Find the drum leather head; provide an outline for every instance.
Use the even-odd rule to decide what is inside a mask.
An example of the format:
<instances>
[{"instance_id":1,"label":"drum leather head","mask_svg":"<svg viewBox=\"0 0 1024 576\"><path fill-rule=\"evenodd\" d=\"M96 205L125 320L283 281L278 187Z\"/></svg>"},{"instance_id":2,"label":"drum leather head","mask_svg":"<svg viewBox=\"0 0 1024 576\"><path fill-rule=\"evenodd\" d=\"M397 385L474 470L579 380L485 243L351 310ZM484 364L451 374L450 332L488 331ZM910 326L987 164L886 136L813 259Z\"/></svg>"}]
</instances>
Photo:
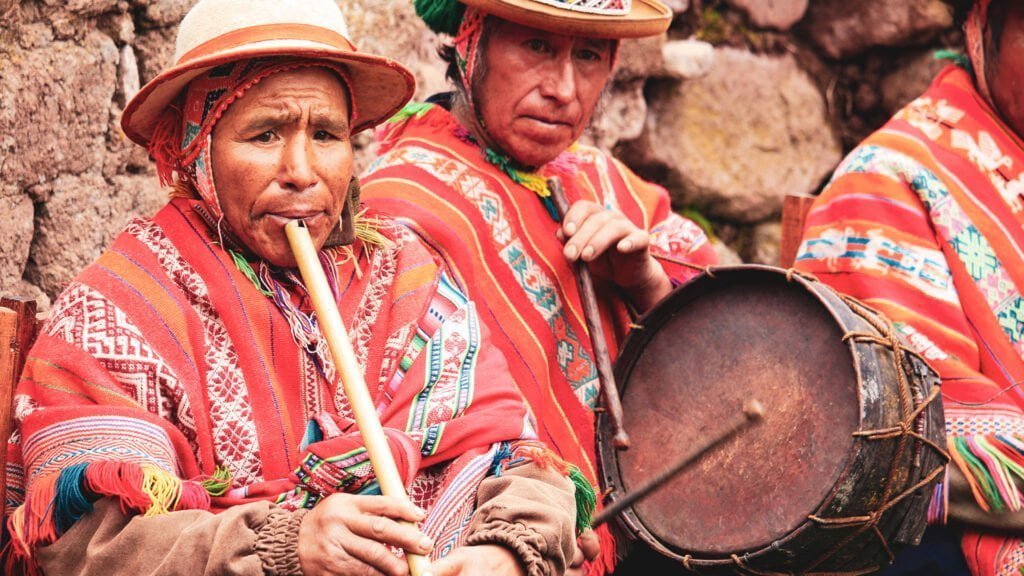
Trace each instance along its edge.
<instances>
[{"instance_id":1,"label":"drum leather head","mask_svg":"<svg viewBox=\"0 0 1024 576\"><path fill-rule=\"evenodd\" d=\"M617 453L617 464L622 488L627 493L661 472L722 431L741 414L744 401L757 398L765 407L765 419L698 460L666 485L632 507L635 517L667 546L689 554L715 557L764 547L794 531L828 497L847 464L859 420L858 376L849 344L843 342L843 328L816 295L778 274L759 274L730 276L738 281L702 279L676 292L645 318L645 328L630 335L617 363L617 379L620 384L625 426L632 440L632 448Z\"/></svg>"}]
</instances>

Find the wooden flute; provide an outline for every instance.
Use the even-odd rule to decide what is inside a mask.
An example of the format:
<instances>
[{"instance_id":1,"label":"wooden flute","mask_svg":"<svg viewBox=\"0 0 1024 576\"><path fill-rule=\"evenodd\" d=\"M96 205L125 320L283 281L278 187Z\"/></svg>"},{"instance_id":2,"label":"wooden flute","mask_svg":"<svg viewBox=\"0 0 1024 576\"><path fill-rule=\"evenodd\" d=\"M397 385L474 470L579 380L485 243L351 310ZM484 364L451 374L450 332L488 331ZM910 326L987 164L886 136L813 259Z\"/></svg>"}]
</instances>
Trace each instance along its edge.
<instances>
[{"instance_id":1,"label":"wooden flute","mask_svg":"<svg viewBox=\"0 0 1024 576\"><path fill-rule=\"evenodd\" d=\"M411 502L406 491L352 347L308 229L302 220L293 220L285 226L286 234L308 292L312 300L317 319L324 337L327 342L356 423L383 494L404 499ZM429 567L429 559L422 555L405 552L412 576L420 576Z\"/></svg>"}]
</instances>

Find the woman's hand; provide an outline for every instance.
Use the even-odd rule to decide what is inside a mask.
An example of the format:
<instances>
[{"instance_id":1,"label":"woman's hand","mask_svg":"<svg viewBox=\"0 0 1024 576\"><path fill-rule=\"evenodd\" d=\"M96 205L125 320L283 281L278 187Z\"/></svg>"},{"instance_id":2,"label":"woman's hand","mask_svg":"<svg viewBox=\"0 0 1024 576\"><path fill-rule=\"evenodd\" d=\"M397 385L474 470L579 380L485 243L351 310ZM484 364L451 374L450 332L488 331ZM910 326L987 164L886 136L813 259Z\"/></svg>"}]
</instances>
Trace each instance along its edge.
<instances>
[{"instance_id":1,"label":"woman's hand","mask_svg":"<svg viewBox=\"0 0 1024 576\"><path fill-rule=\"evenodd\" d=\"M456 549L446 556L433 564L423 576L526 576L526 572L518 558L511 550L499 545L476 545L474 546L464 546Z\"/></svg>"},{"instance_id":2,"label":"woman's hand","mask_svg":"<svg viewBox=\"0 0 1024 576\"><path fill-rule=\"evenodd\" d=\"M649 249L650 237L647 231L638 227L619 210L609 210L598 204L588 201L578 201L570 207L563 220L558 237L565 242L563 254L571 262L582 260L590 265L592 274L609 280L624 290L639 312L646 311L668 294L672 288L670 279L661 266L651 255Z\"/></svg>"},{"instance_id":3,"label":"woman's hand","mask_svg":"<svg viewBox=\"0 0 1024 576\"><path fill-rule=\"evenodd\" d=\"M304 517L299 529L298 544L298 556L303 574L307 576L334 575L359 576L408 576L409 571L406 559L396 556L387 546L392 546L419 554L428 554L432 546L430 539L416 528L400 521L416 522L423 519L425 513L403 499L383 496L363 496L339 493L330 496L318 504Z\"/></svg>"}]
</instances>

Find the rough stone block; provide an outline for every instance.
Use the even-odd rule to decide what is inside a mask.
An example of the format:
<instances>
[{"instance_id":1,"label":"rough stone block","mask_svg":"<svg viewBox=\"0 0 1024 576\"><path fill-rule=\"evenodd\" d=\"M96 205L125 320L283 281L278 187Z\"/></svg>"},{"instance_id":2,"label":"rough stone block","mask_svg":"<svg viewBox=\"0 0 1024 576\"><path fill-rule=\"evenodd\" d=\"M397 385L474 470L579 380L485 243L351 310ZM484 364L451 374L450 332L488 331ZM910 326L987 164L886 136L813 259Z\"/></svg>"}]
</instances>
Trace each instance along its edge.
<instances>
[{"instance_id":1,"label":"rough stone block","mask_svg":"<svg viewBox=\"0 0 1024 576\"><path fill-rule=\"evenodd\" d=\"M62 176L55 181L49 200L36 216L36 236L32 247L27 276L29 280L51 296L56 296L74 276L95 259L132 217L151 214L166 201L166 193L158 188L155 178L147 176L119 176L109 182L99 175L90 173L78 176Z\"/></svg>"},{"instance_id":2,"label":"rough stone block","mask_svg":"<svg viewBox=\"0 0 1024 576\"><path fill-rule=\"evenodd\" d=\"M650 99L648 120L644 135L631 145L633 161L647 166L646 172L661 172L677 205L700 205L709 216L744 223L757 222L780 212L785 193L812 193L840 160L840 147L827 119L824 97L791 55L758 55L732 48L717 48L714 69L705 78L684 82L666 82L649 90Z\"/></svg>"},{"instance_id":3,"label":"rough stone block","mask_svg":"<svg viewBox=\"0 0 1024 576\"><path fill-rule=\"evenodd\" d=\"M18 285L21 281L29 254L34 228L33 219L34 207L30 197L13 188L5 187L0 193L0 222L4 223L0 228L0 291L6 291Z\"/></svg>"},{"instance_id":4,"label":"rough stone block","mask_svg":"<svg viewBox=\"0 0 1024 576\"><path fill-rule=\"evenodd\" d=\"M728 0L730 4L746 14L753 25L762 28L769 28L784 31L789 29L803 17L808 7L809 0Z\"/></svg>"},{"instance_id":5,"label":"rough stone block","mask_svg":"<svg viewBox=\"0 0 1024 576\"><path fill-rule=\"evenodd\" d=\"M9 57L0 61L0 151L4 159L0 166L0 181L19 186L26 186L55 178L60 174L81 173L102 164L109 111L114 88L119 55L115 44L108 36L94 31L86 36L83 44L57 41L33 50L14 50Z\"/></svg>"},{"instance_id":6,"label":"rough stone block","mask_svg":"<svg viewBox=\"0 0 1024 576\"><path fill-rule=\"evenodd\" d=\"M835 59L843 59L877 46L901 46L925 42L952 25L952 15L950 7L941 0L908 0L896 2L889 0L816 0L810 4L801 27L809 38L828 56Z\"/></svg>"}]
</instances>

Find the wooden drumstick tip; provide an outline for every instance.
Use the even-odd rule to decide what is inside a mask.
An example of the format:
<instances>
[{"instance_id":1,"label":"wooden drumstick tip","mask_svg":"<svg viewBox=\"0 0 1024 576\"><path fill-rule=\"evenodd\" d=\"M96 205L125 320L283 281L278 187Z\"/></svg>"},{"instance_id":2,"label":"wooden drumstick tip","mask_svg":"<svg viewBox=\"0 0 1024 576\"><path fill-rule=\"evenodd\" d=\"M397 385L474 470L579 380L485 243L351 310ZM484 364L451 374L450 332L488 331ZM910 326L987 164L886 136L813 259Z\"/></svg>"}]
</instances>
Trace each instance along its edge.
<instances>
[{"instance_id":1,"label":"wooden drumstick tip","mask_svg":"<svg viewBox=\"0 0 1024 576\"><path fill-rule=\"evenodd\" d=\"M762 403L756 399L750 399L744 403L743 411L748 420L755 421L763 419L765 413L765 409Z\"/></svg>"},{"instance_id":2,"label":"wooden drumstick tip","mask_svg":"<svg viewBox=\"0 0 1024 576\"><path fill-rule=\"evenodd\" d=\"M615 434L613 440L615 447L619 450L625 450L629 449L631 442L628 435L625 430L620 428Z\"/></svg>"}]
</instances>

